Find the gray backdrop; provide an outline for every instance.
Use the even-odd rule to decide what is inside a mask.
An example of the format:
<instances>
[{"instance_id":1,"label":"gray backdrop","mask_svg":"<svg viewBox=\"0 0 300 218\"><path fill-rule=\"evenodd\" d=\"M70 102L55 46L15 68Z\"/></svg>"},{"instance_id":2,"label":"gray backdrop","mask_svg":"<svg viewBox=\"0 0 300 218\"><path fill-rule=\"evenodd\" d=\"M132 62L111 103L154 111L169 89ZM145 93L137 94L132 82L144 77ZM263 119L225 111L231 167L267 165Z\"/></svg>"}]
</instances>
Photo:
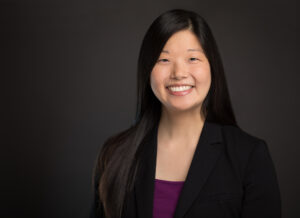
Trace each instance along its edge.
<instances>
[{"instance_id":1,"label":"gray backdrop","mask_svg":"<svg viewBox=\"0 0 300 218\"><path fill-rule=\"evenodd\" d=\"M142 39L151 22L161 13L168 9L179 8L194 10L202 15L210 25L219 47L223 60L233 106L240 126L249 133L262 138L267 142L278 173L283 205L283 217L300 217L299 176L299 110L299 37L299 5L294 1L238 1L234 3L227 1L187 1L130 1L108 2L92 0L10 1L2 0L0 9L1 53L1 125L1 217L43 217L48 218L87 217L91 201L91 182L92 170L98 150L107 137L128 127L133 122L135 109L136 75L137 58Z\"/></svg>"}]
</instances>

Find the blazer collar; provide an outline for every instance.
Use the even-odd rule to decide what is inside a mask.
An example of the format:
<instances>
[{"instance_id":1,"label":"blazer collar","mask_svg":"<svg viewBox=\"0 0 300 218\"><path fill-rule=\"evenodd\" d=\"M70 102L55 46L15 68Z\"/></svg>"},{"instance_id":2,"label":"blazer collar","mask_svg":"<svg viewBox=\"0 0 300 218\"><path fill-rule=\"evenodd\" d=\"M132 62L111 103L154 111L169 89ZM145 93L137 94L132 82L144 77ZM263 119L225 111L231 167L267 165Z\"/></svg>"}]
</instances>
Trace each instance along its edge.
<instances>
[{"instance_id":1,"label":"blazer collar","mask_svg":"<svg viewBox=\"0 0 300 218\"><path fill-rule=\"evenodd\" d=\"M217 160L220 155L222 147L218 144L222 143L222 134L221 126L215 123L209 122L205 120L204 124L192 161L184 184L179 197L174 215L175 218L182 218L190 207L191 207L193 202L199 194ZM135 187L136 201L138 217L148 218L152 218L153 210L155 176L157 149L157 136L158 126L155 126L143 143L145 147L144 151L142 155L140 172L137 176Z\"/></svg>"}]
</instances>

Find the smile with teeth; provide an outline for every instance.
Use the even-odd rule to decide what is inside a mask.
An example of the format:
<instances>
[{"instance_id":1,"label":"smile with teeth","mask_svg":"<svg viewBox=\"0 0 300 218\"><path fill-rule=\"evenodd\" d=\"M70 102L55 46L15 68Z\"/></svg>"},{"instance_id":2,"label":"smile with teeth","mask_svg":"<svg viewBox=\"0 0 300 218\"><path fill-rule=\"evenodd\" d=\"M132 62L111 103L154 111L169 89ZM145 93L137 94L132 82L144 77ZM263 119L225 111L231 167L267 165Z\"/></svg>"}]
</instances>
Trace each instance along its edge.
<instances>
[{"instance_id":1,"label":"smile with teeth","mask_svg":"<svg viewBox=\"0 0 300 218\"><path fill-rule=\"evenodd\" d=\"M178 92L188 90L192 88L192 86L172 86L168 87L168 89L174 92Z\"/></svg>"}]
</instances>

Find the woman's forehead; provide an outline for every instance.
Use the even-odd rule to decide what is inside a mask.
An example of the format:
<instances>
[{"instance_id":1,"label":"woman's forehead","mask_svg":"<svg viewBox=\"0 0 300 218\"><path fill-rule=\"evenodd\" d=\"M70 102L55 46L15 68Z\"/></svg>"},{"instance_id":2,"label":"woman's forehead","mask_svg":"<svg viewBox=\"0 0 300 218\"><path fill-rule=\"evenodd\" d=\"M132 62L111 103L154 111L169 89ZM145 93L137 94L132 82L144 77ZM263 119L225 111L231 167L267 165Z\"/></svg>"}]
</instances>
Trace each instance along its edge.
<instances>
[{"instance_id":1,"label":"woman's forehead","mask_svg":"<svg viewBox=\"0 0 300 218\"><path fill-rule=\"evenodd\" d=\"M176 53L177 51L184 52L202 52L203 54L203 50L201 45L196 35L192 32L188 30L182 30L184 31L180 31L172 35L167 41L165 45L162 50L162 53L170 54L172 53Z\"/></svg>"}]
</instances>

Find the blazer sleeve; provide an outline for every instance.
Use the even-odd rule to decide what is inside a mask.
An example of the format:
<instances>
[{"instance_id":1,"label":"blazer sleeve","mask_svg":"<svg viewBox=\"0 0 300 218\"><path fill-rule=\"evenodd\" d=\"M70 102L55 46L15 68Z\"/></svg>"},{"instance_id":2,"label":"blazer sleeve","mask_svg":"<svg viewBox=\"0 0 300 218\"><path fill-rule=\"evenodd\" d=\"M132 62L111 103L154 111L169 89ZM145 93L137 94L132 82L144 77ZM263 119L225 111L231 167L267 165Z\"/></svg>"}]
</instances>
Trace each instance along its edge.
<instances>
[{"instance_id":1,"label":"blazer sleeve","mask_svg":"<svg viewBox=\"0 0 300 218\"><path fill-rule=\"evenodd\" d=\"M251 153L246 170L244 180L244 189L245 193L243 201L242 214L242 218L281 218L281 199L279 187L276 173L274 165L267 145L264 140L260 139L259 143L255 145Z\"/></svg>"}]
</instances>

